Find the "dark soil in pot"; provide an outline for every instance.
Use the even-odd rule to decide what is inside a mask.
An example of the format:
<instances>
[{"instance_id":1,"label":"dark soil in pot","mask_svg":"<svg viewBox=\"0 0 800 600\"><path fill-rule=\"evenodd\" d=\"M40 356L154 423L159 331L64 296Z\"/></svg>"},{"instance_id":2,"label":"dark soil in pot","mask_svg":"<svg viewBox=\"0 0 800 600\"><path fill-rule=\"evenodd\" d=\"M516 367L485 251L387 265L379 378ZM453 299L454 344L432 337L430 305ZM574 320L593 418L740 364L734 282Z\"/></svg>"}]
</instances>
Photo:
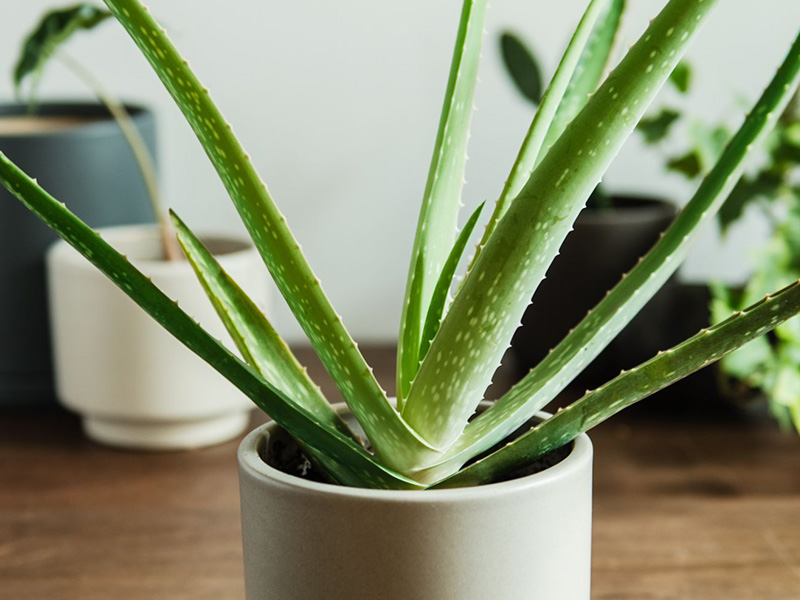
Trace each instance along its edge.
<instances>
[{"instance_id":1,"label":"dark soil in pot","mask_svg":"<svg viewBox=\"0 0 800 600\"><path fill-rule=\"evenodd\" d=\"M36 116L30 117L25 104L0 105L0 149L32 176L37 178L46 189L93 227L150 222L153 218L145 187L132 154L117 125L101 105L81 103L42 104ZM0 190L0 403L20 403L53 398L51 355L44 272L44 251L57 237L5 190ZM137 107L128 107L132 117L152 153L156 152L154 116L148 110Z\"/></svg>"},{"instance_id":2,"label":"dark soil in pot","mask_svg":"<svg viewBox=\"0 0 800 600\"><path fill-rule=\"evenodd\" d=\"M281 472L307 480L323 483L332 483L325 474L306 456L297 443L285 430L278 428L272 431L267 440L259 449L260 456L265 463ZM497 479L495 483L511 480L535 474L558 464L568 456L572 450L574 444L570 443L546 454L534 462ZM535 419L519 428L504 440L466 464L471 464L516 439L530 429L540 419Z\"/></svg>"},{"instance_id":3,"label":"dark soil in pot","mask_svg":"<svg viewBox=\"0 0 800 600\"><path fill-rule=\"evenodd\" d=\"M545 356L605 295L657 240L673 221L677 211L671 204L650 198L616 196L612 198L612 208L585 210L579 217L534 297L512 342L519 377L523 376ZM666 347L673 327L672 318L674 279L666 284L607 348L576 380L582 388L594 387L619 374L620 370L640 363Z\"/></svg>"}]
</instances>

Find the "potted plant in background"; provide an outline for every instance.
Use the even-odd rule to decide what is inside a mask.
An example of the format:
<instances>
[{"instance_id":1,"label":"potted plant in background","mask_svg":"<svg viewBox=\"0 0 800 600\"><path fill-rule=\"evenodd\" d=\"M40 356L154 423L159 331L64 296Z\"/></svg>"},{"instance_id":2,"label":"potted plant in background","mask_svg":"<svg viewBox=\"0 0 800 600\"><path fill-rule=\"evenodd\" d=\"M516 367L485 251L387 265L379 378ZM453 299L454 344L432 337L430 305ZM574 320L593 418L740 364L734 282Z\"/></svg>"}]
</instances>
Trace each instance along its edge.
<instances>
[{"instance_id":1,"label":"potted plant in background","mask_svg":"<svg viewBox=\"0 0 800 600\"><path fill-rule=\"evenodd\" d=\"M247 427L252 406L245 397L149 319L143 319L140 310L65 242L59 242L47 253L47 275L56 393L63 405L80 414L88 437L110 445L144 449L181 449L222 442L241 433ZM18 90L31 79L29 104L36 104L35 87L49 61L57 55L94 93L118 127L135 160L137 183L144 182L158 226L144 225L104 228L100 232L146 271L153 280L218 337L228 337L188 264L184 262L160 195L154 163L132 115L81 64L57 51L74 33L95 27L112 16L110 12L86 3L47 13L26 40L14 75ZM205 239L226 269L236 276L261 304L266 293L258 255L248 240L211 232ZM174 371L182 372L191 389L171 376ZM70 174L62 171L61 178L70 180ZM107 176L114 178L113 164Z\"/></svg>"},{"instance_id":2,"label":"potted plant in background","mask_svg":"<svg viewBox=\"0 0 800 600\"><path fill-rule=\"evenodd\" d=\"M710 316L712 322L719 322L766 290L800 278L800 133L800 99L796 95L781 115L767 141L764 154L755 170L745 175L734 188L718 215L718 224L723 236L740 220L749 208L759 209L770 225L771 231L769 238L755 254L753 262L754 273L744 286L732 286L713 281L710 287ZM723 396L741 402L751 400L760 393L768 398L770 411L783 425L800 429L800 331L795 320L775 328L774 333L754 341L720 361L717 381ZM691 179L697 179L711 167L732 135L725 125L709 125L696 121L689 127L691 147L682 155L670 159L669 167ZM695 290L699 303L709 306L709 293L705 290Z\"/></svg>"},{"instance_id":3,"label":"potted plant in background","mask_svg":"<svg viewBox=\"0 0 800 600\"><path fill-rule=\"evenodd\" d=\"M20 165L34 175L88 222L96 227L152 221L152 214L147 202L147 191L125 137L102 103L38 102L31 89L30 101L11 104L0 104L0 149L16 157ZM0 295L0 404L50 400L54 397L44 262L45 249L58 237L11 200L4 190L0 193L0 289L16 291ZM95 26L107 18L106 12L86 5L48 14L25 43L14 77L18 92L24 78L39 79L43 58L74 31ZM154 114L142 107L129 105L128 112L150 155L157 149Z\"/></svg>"},{"instance_id":4,"label":"potted plant in background","mask_svg":"<svg viewBox=\"0 0 800 600\"><path fill-rule=\"evenodd\" d=\"M566 240L542 283L536 291L536 300L526 311L512 343L516 369L520 377L541 360L609 289L657 240L675 218L677 208L674 203L636 193L618 193L600 183L589 198L586 208L575 221L574 230ZM579 383L588 386L596 385L617 373L623 368L641 362L661 348L671 345L683 338L674 336L672 322L676 287L672 278L653 298L608 347L579 377ZM617 32L625 9L625 0L613 0L593 36L586 43L587 50L568 85L574 97L589 96L609 68L616 39L607 32ZM535 107L541 102L543 89L542 69L536 56L519 35L505 30L499 39L503 64L519 94ZM636 126L645 144L654 145L662 142L681 115L675 108L665 107L652 116L645 116ZM668 80L676 92L683 94L689 90L691 71L686 62L680 62ZM558 138L559 130L549 131L544 143L547 148ZM567 101L558 110L569 113L576 108Z\"/></svg>"},{"instance_id":5,"label":"potted plant in background","mask_svg":"<svg viewBox=\"0 0 800 600\"><path fill-rule=\"evenodd\" d=\"M674 272L702 225L710 221L740 176L750 148L764 137L800 80L800 37L733 139L664 236L569 335L528 375L496 403L481 408L482 396L534 291L589 195L715 4L715 0L671 0L597 90L565 124L557 141L544 154L542 142L560 103L568 100L566 78L553 78L511 173L511 194L499 203L478 253L451 303L447 301L456 266L479 216L474 213L456 236L456 222L486 5L482 0L465 0L412 258L398 354L397 403L388 400L321 288L262 180L208 93L149 13L135 0L108 0L108 6L134 39L184 113L222 179L276 283L348 404L333 410L258 309L181 220L173 217L183 249L246 361L237 358L157 288L149 279L5 157L0 154L0 182L175 336L235 384L276 421L249 434L239 451L247 595L251 598L507 598L589 599L591 448L584 432L617 412L771 330L800 312L800 281L793 284L604 384L553 416L537 414L606 345ZM560 64L565 73L575 70L607 2L591 1Z\"/></svg>"}]
</instances>

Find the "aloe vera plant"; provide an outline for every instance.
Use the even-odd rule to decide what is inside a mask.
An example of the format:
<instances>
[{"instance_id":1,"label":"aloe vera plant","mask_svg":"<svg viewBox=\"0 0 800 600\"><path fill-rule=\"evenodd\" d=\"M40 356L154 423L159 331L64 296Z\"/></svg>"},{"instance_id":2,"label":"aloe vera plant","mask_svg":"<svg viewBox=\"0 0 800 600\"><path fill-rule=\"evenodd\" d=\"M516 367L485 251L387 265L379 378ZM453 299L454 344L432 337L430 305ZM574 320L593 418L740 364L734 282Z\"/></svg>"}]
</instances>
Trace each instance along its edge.
<instances>
[{"instance_id":1,"label":"aloe vera plant","mask_svg":"<svg viewBox=\"0 0 800 600\"><path fill-rule=\"evenodd\" d=\"M462 284L454 287L454 273L481 211L476 211L458 234L457 220L486 0L464 0L452 65L413 250L399 338L397 405L387 398L319 284L267 188L209 95L166 35L138 0L105 0L109 8L137 44L186 117L219 174L278 287L368 437L367 446L340 420L267 320L222 269L183 222L173 216L181 244L244 359L238 358L203 330L132 265L1 154L0 182L101 270L162 325L249 396L299 442L307 454L334 481L344 485L400 489L475 485L490 482L556 448L636 401L718 359L800 312L800 285L795 283L591 392L561 412L466 468L465 464L504 439L556 395L603 349L675 270L703 225L711 219L739 178L750 150L765 137L800 81L800 36L738 131L676 221L658 243L537 367L486 412L472 418L530 299L594 187L678 61L717 0L671 0L606 79L588 65L604 64L617 24L618 1L592 0L543 99Z\"/></svg>"}]
</instances>

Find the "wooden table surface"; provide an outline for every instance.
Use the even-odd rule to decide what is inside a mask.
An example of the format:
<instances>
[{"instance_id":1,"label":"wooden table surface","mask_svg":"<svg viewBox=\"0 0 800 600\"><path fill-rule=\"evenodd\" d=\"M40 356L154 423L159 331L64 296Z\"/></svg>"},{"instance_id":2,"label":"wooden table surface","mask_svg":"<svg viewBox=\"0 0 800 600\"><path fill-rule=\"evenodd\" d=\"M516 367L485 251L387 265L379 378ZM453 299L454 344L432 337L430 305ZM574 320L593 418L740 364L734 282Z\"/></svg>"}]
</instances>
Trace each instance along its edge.
<instances>
[{"instance_id":1,"label":"wooden table surface","mask_svg":"<svg viewBox=\"0 0 800 600\"><path fill-rule=\"evenodd\" d=\"M17 600L243 599L236 456L236 441L198 451L152 454L113 450L96 445L83 438L77 418L54 408L0 409L0 599ZM592 434L596 452L593 587L593 599L800 600L800 439L780 432L767 418L728 411L663 410L663 398L656 413L638 408L597 428ZM380 379L391 388L392 352L385 349L369 351ZM666 404L693 405L702 399L668 398Z\"/></svg>"}]
</instances>

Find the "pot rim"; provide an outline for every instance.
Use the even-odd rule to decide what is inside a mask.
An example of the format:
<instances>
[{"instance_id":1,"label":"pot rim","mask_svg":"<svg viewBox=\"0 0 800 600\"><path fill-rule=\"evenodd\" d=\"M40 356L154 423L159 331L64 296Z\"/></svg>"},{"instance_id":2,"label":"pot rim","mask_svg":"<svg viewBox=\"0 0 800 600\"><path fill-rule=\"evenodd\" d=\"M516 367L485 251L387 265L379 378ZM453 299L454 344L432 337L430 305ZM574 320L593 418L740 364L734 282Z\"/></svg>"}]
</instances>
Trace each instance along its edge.
<instances>
[{"instance_id":1,"label":"pot rim","mask_svg":"<svg viewBox=\"0 0 800 600\"><path fill-rule=\"evenodd\" d=\"M76 100L58 100L39 103L37 107L37 115L69 117L98 116L102 118L91 120L81 124L53 130L28 134L0 135L0 139L8 140L27 139L43 140L52 139L65 139L75 137L83 139L90 137L101 137L111 135L119 135L119 126L103 104L98 101ZM133 121L137 123L150 121L155 122L155 114L151 108L143 104L124 102L123 105ZM0 104L0 118L28 114L28 104L18 102L5 102Z\"/></svg>"},{"instance_id":2,"label":"pot rim","mask_svg":"<svg viewBox=\"0 0 800 600\"><path fill-rule=\"evenodd\" d=\"M149 224L125 225L100 228L95 231L106 241L115 248L127 241L151 244L154 249L161 242L157 224ZM244 236L226 232L205 231L197 234L203 242L213 241L238 246L236 250L215 255L220 264L228 268L232 268L241 262L251 260L256 251L251 241ZM58 263L74 269L95 272L100 276L105 277L95 266L63 239L59 239L49 247L46 258L48 264ZM129 255L131 262L146 271L150 277L188 273L195 274L189 260L171 261L160 259L139 258Z\"/></svg>"},{"instance_id":3,"label":"pot rim","mask_svg":"<svg viewBox=\"0 0 800 600\"><path fill-rule=\"evenodd\" d=\"M325 497L344 497L354 499L366 499L381 502L451 503L477 501L548 486L585 468L587 462L591 463L593 455L592 442L586 433L581 434L574 440L572 451L562 461L540 472L506 481L478 486L448 489L412 490L384 490L343 486L306 480L283 472L265 463L258 450L270 431L279 425L274 421L270 421L247 433L238 448L237 456L240 467L252 477L267 485L277 485ZM338 403L333 406L340 414L350 412L345 403ZM547 419L551 414L540 411L535 415Z\"/></svg>"},{"instance_id":4,"label":"pot rim","mask_svg":"<svg viewBox=\"0 0 800 600\"><path fill-rule=\"evenodd\" d=\"M611 194L611 198L625 201L625 206L613 206L607 209L596 210L586 209L581 212L575 226L586 227L602 227L611 224L631 225L641 223L648 223L661 220L674 219L680 210L676 205L660 197L641 194Z\"/></svg>"}]
</instances>

